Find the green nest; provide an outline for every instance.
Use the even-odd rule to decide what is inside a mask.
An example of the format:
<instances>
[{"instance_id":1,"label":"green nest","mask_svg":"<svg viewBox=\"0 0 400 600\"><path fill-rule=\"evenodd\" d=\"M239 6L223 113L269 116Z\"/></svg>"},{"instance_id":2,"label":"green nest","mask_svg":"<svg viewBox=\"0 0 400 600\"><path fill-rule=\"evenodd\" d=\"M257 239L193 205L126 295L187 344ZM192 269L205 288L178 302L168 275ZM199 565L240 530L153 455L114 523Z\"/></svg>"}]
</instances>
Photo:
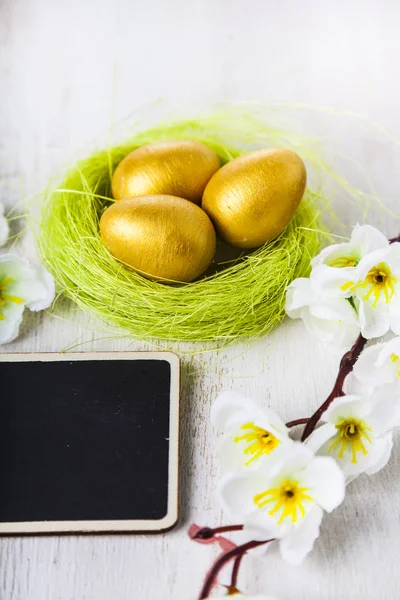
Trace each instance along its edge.
<instances>
[{"instance_id":1,"label":"green nest","mask_svg":"<svg viewBox=\"0 0 400 600\"><path fill-rule=\"evenodd\" d=\"M309 274L310 260L319 251L324 234L319 221L321 195L308 189L298 211L292 221L277 238L254 251L218 265L214 272L194 282L176 285L169 285L148 280L117 262L104 246L99 233L99 218L111 201L111 178L114 170L123 157L140 145L165 139L196 139L213 148L224 163L250 149L261 147L293 147L309 165L310 153L280 132L248 115L238 120L237 116L211 117L163 125L134 135L124 144L96 152L71 168L61 186L48 192L42 209L39 246L43 260L58 282L60 291L86 310L142 340L152 339L188 342L232 343L241 338L255 338L269 333L284 317L285 291L291 280Z\"/></svg>"}]
</instances>

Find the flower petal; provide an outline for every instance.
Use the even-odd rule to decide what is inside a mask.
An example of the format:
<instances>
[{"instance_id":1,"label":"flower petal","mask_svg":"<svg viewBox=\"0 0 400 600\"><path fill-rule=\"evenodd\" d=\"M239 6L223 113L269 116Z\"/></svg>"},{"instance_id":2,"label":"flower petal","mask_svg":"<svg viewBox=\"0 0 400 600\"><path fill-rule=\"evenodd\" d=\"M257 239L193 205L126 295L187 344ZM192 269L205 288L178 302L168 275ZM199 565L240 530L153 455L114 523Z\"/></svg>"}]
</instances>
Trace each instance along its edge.
<instances>
[{"instance_id":1,"label":"flower petal","mask_svg":"<svg viewBox=\"0 0 400 600\"><path fill-rule=\"evenodd\" d=\"M291 283L287 288L286 305L286 313L292 318L298 318L298 309L313 304L317 299L317 292L313 289L311 280L308 278L298 278Z\"/></svg>"},{"instance_id":2,"label":"flower petal","mask_svg":"<svg viewBox=\"0 0 400 600\"><path fill-rule=\"evenodd\" d=\"M214 426L221 431L228 433L234 428L250 422L269 431L281 439L283 434L285 438L289 430L280 418L273 410L268 407L261 407L251 400L234 391L228 391L222 393L215 401L211 410L211 420Z\"/></svg>"},{"instance_id":3,"label":"flower petal","mask_svg":"<svg viewBox=\"0 0 400 600\"><path fill-rule=\"evenodd\" d=\"M6 292L21 299L23 303L32 310L41 310L48 307L54 299L55 292L54 281L52 277L41 265L36 267L23 258L12 254L0 255L0 277L5 278L9 278L11 281Z\"/></svg>"},{"instance_id":4,"label":"flower petal","mask_svg":"<svg viewBox=\"0 0 400 600\"><path fill-rule=\"evenodd\" d=\"M251 512L244 520L244 531L248 539L259 541L271 539L280 539L289 533L293 525L284 523L278 526L277 520L272 517L268 509L264 508Z\"/></svg>"},{"instance_id":5,"label":"flower petal","mask_svg":"<svg viewBox=\"0 0 400 600\"><path fill-rule=\"evenodd\" d=\"M223 432L229 432L231 429L239 424L254 420L262 412L257 404L236 391L225 391L219 395L212 405L211 412L211 421L214 427Z\"/></svg>"},{"instance_id":6,"label":"flower petal","mask_svg":"<svg viewBox=\"0 0 400 600\"><path fill-rule=\"evenodd\" d=\"M245 474L228 474L222 479L218 487L218 492L223 508L234 518L243 519L248 515L254 512L257 508L253 498L265 488L265 476L260 475L260 471L253 471Z\"/></svg>"},{"instance_id":7,"label":"flower petal","mask_svg":"<svg viewBox=\"0 0 400 600\"><path fill-rule=\"evenodd\" d=\"M361 474L364 473L372 475L385 466L389 460L392 446L392 437L390 432L388 435L382 438L377 438L373 439L373 444L368 446L368 452L366 455L358 454L356 463L351 462L349 455L343 457L343 460L336 459L341 467L345 476L347 481L351 481Z\"/></svg>"},{"instance_id":8,"label":"flower petal","mask_svg":"<svg viewBox=\"0 0 400 600\"><path fill-rule=\"evenodd\" d=\"M392 360L393 354L394 354L400 357L400 337L398 336L383 344L377 344L371 348L379 348L379 354L376 361L376 368L384 365L388 358Z\"/></svg>"},{"instance_id":9,"label":"flower petal","mask_svg":"<svg viewBox=\"0 0 400 600\"><path fill-rule=\"evenodd\" d=\"M303 561L305 557L312 549L315 541L319 534L319 529L323 515L322 509L315 505L310 511L300 526L294 529L280 540L280 551L283 559L290 564L294 565L298 565Z\"/></svg>"},{"instance_id":10,"label":"flower petal","mask_svg":"<svg viewBox=\"0 0 400 600\"><path fill-rule=\"evenodd\" d=\"M312 314L311 310L304 308L301 314L306 329L313 335L326 344L333 344L339 347L349 347L353 344L359 333L359 326L345 321L333 320L318 318Z\"/></svg>"},{"instance_id":11,"label":"flower petal","mask_svg":"<svg viewBox=\"0 0 400 600\"><path fill-rule=\"evenodd\" d=\"M326 247L316 256L311 260L311 264L312 268L322 264L327 264L337 256L351 256L356 250L356 246L350 242L343 242L345 243L334 244Z\"/></svg>"},{"instance_id":12,"label":"flower petal","mask_svg":"<svg viewBox=\"0 0 400 600\"><path fill-rule=\"evenodd\" d=\"M400 399L398 393L393 393L395 388L392 386L384 386L372 393L372 409L369 418L369 422L375 435L379 436L385 434L391 429L397 426L400 418Z\"/></svg>"},{"instance_id":13,"label":"flower petal","mask_svg":"<svg viewBox=\"0 0 400 600\"><path fill-rule=\"evenodd\" d=\"M368 475L373 475L386 466L390 458L393 445L393 441L391 432L385 436L375 441L373 450L374 454L374 461L372 461L372 466L366 469L365 472Z\"/></svg>"},{"instance_id":14,"label":"flower petal","mask_svg":"<svg viewBox=\"0 0 400 600\"><path fill-rule=\"evenodd\" d=\"M379 249L372 251L362 258L358 266L359 276L359 280L364 280L368 273L373 267L382 262L392 262L392 258L395 256L396 252L395 244L392 244L383 249Z\"/></svg>"},{"instance_id":15,"label":"flower petal","mask_svg":"<svg viewBox=\"0 0 400 600\"><path fill-rule=\"evenodd\" d=\"M353 229L349 242L340 243L331 245L323 249L311 262L312 267L322 264L327 264L336 258L350 256L360 259L368 253L379 249L383 249L389 246L389 240L379 230L369 225L361 225L357 224Z\"/></svg>"},{"instance_id":16,"label":"flower petal","mask_svg":"<svg viewBox=\"0 0 400 600\"><path fill-rule=\"evenodd\" d=\"M361 226L357 224L353 229L351 237L351 242L360 248L362 256L373 251L386 248L389 246L389 242L386 236L385 236L376 228L367 224Z\"/></svg>"},{"instance_id":17,"label":"flower petal","mask_svg":"<svg viewBox=\"0 0 400 600\"><path fill-rule=\"evenodd\" d=\"M389 331L390 327L390 323L388 311L384 309L382 310L378 307L373 308L370 303L361 301L359 308L359 315L361 331L362 335L367 339L371 339L381 337Z\"/></svg>"},{"instance_id":18,"label":"flower petal","mask_svg":"<svg viewBox=\"0 0 400 600\"><path fill-rule=\"evenodd\" d=\"M6 306L1 308L1 312L4 318L0 320L0 345L8 343L14 340L18 335L20 325L22 321L24 309L24 305L22 304L7 303Z\"/></svg>"},{"instance_id":19,"label":"flower petal","mask_svg":"<svg viewBox=\"0 0 400 600\"><path fill-rule=\"evenodd\" d=\"M303 481L310 491L310 494L319 506L320 506L329 513L342 503L345 496L345 482L343 474L338 465L333 458L327 457L316 457L307 468L305 472Z\"/></svg>"},{"instance_id":20,"label":"flower petal","mask_svg":"<svg viewBox=\"0 0 400 600\"><path fill-rule=\"evenodd\" d=\"M330 439L334 436L337 432L336 426L330 423L326 423L314 430L312 433L305 441L306 446L308 447L315 453Z\"/></svg>"},{"instance_id":21,"label":"flower petal","mask_svg":"<svg viewBox=\"0 0 400 600\"><path fill-rule=\"evenodd\" d=\"M43 265L38 265L36 268L36 272L37 280L41 283L43 287L43 291L40 296L35 299L31 300L27 303L27 307L32 311L40 311L45 309L49 307L52 303L54 299L55 295L55 282L53 276L45 269Z\"/></svg>"},{"instance_id":22,"label":"flower petal","mask_svg":"<svg viewBox=\"0 0 400 600\"><path fill-rule=\"evenodd\" d=\"M304 470L314 458L314 452L302 442L290 440L291 443L282 445L282 452L284 464L277 464L276 467L275 472L269 471L264 467L264 471L270 478L291 476L296 471Z\"/></svg>"},{"instance_id":23,"label":"flower petal","mask_svg":"<svg viewBox=\"0 0 400 600\"><path fill-rule=\"evenodd\" d=\"M387 352L386 345L384 344L376 344L364 350L354 366L353 371L354 375L362 384L369 385L382 385L393 381L395 372Z\"/></svg>"},{"instance_id":24,"label":"flower petal","mask_svg":"<svg viewBox=\"0 0 400 600\"><path fill-rule=\"evenodd\" d=\"M388 309L390 321L391 328L394 333L398 336L400 336L400 268L399 273L397 280L397 284L395 284L395 293L397 297L397 302L390 302Z\"/></svg>"},{"instance_id":25,"label":"flower petal","mask_svg":"<svg viewBox=\"0 0 400 600\"><path fill-rule=\"evenodd\" d=\"M336 324L344 321L358 326L358 317L356 311L347 299L339 298L320 298L320 301L315 303L310 309L311 313L318 318L323 318L332 321Z\"/></svg>"},{"instance_id":26,"label":"flower petal","mask_svg":"<svg viewBox=\"0 0 400 600\"><path fill-rule=\"evenodd\" d=\"M349 395L336 398L322 416L323 420L335 425L336 425L339 420L351 417L363 419L371 414L373 406L372 402L358 396Z\"/></svg>"},{"instance_id":27,"label":"flower petal","mask_svg":"<svg viewBox=\"0 0 400 600\"><path fill-rule=\"evenodd\" d=\"M336 268L322 264L315 267L312 271L310 277L314 284L316 289L320 294L327 295L331 297L349 297L353 294L350 289L349 282L356 283L358 279L358 271L353 267Z\"/></svg>"}]
</instances>

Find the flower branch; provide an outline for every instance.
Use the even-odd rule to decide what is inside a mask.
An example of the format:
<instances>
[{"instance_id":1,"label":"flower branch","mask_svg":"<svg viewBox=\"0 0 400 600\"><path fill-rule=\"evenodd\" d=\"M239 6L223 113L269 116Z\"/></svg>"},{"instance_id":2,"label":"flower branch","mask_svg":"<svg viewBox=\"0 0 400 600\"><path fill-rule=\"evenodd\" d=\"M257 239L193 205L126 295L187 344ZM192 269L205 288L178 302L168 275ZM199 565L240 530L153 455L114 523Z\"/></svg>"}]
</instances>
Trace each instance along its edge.
<instances>
[{"instance_id":1,"label":"flower branch","mask_svg":"<svg viewBox=\"0 0 400 600\"><path fill-rule=\"evenodd\" d=\"M245 554L241 554L235 559L232 571L231 579L231 583L228 589L228 594L238 593L237 584L238 576L242 560Z\"/></svg>"},{"instance_id":2,"label":"flower branch","mask_svg":"<svg viewBox=\"0 0 400 600\"><path fill-rule=\"evenodd\" d=\"M297 419L287 422L286 425L287 428L290 428L301 425L305 425L309 422L310 418L299 418L301 419Z\"/></svg>"},{"instance_id":3,"label":"flower branch","mask_svg":"<svg viewBox=\"0 0 400 600\"><path fill-rule=\"evenodd\" d=\"M273 541L273 539L269 539L264 541L251 541L236 547L233 549L221 555L215 562L207 575L199 596L199 600L203 600L209 597L209 595L216 584L216 580L220 572L227 563L236 558L241 558L250 550L266 544Z\"/></svg>"},{"instance_id":4,"label":"flower branch","mask_svg":"<svg viewBox=\"0 0 400 600\"><path fill-rule=\"evenodd\" d=\"M384 467L390 458L393 442L393 428L400 426L400 297L400 237L389 240L373 227L355 226L349 242L328 247L312 260L310 277L296 280L288 287L286 310L291 318L301 318L310 332L329 344L335 343L351 347L342 357L332 391L311 417L291 420L285 424L275 412L235 392L223 392L212 405L211 420L222 435L219 440L219 454L224 475L218 489L222 506L236 520L243 523L215 528L192 526L189 537L202 544L218 543L223 551L212 566L204 581L199 600L208 598L222 569L232 560L233 565L228 595L238 594L237 581L242 559L248 551L273 541L278 543L282 558L290 564L300 564L313 547L323 516L337 508L344 499L347 484L360 474L372 475ZM238 546L226 538L223 534L240 531L250 540ZM359 395L345 395L344 383L351 372L354 377L354 385ZM390 330L397 336L387 342L366 347L367 342L385 335ZM291 428L305 425L300 443L291 439Z\"/></svg>"},{"instance_id":5,"label":"flower branch","mask_svg":"<svg viewBox=\"0 0 400 600\"><path fill-rule=\"evenodd\" d=\"M389 239L389 243L391 243L391 244L396 242L400 242L400 234L399 236L392 238Z\"/></svg>"},{"instance_id":6,"label":"flower branch","mask_svg":"<svg viewBox=\"0 0 400 600\"><path fill-rule=\"evenodd\" d=\"M367 342L367 339L360 334L353 346L349 351L344 354L341 360L338 374L335 383L331 392L325 401L307 421L307 423L302 435L301 441L305 441L315 429L323 414L329 407L335 398L339 397L344 395L343 388L345 380L352 370Z\"/></svg>"},{"instance_id":7,"label":"flower branch","mask_svg":"<svg viewBox=\"0 0 400 600\"><path fill-rule=\"evenodd\" d=\"M244 525L240 524L236 525L223 526L215 528L204 527L200 529L190 536L192 540L196 540L200 541L209 540L220 534L230 532L241 531Z\"/></svg>"}]
</instances>

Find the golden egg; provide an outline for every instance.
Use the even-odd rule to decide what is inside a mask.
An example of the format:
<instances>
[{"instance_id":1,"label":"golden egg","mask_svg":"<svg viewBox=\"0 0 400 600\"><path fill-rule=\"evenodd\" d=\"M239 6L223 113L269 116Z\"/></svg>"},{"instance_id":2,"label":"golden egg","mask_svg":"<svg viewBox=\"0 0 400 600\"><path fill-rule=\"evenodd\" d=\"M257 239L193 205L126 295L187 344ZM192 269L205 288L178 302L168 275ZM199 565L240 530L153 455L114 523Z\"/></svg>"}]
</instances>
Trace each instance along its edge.
<instances>
[{"instance_id":1,"label":"golden egg","mask_svg":"<svg viewBox=\"0 0 400 600\"><path fill-rule=\"evenodd\" d=\"M281 149L263 149L245 154L231 161L216 172L207 185L203 196L202 207L212 220L219 234L227 243L240 248L255 248L270 240L280 233L291 220L304 194L307 178L305 166L300 157L293 151Z\"/></svg>"},{"instance_id":2,"label":"golden egg","mask_svg":"<svg viewBox=\"0 0 400 600\"><path fill-rule=\"evenodd\" d=\"M112 179L112 192L114 199L119 200L129 197L154 194L165 194L181 197L195 203L200 204L204 189L212 176L220 168L220 162L216 153L208 147L200 142L189 140L182 140L178 141L166 141L149 144L135 149L121 161L116 169Z\"/></svg>"},{"instance_id":3,"label":"golden egg","mask_svg":"<svg viewBox=\"0 0 400 600\"><path fill-rule=\"evenodd\" d=\"M184 199L168 195L148 195L135 198L130 198L116 202L106 209L100 220L101 237L106 247L116 259L131 267L150 279L186 282L193 280L205 271L214 257L216 245L216 234L210 219L200 207Z\"/></svg>"}]
</instances>

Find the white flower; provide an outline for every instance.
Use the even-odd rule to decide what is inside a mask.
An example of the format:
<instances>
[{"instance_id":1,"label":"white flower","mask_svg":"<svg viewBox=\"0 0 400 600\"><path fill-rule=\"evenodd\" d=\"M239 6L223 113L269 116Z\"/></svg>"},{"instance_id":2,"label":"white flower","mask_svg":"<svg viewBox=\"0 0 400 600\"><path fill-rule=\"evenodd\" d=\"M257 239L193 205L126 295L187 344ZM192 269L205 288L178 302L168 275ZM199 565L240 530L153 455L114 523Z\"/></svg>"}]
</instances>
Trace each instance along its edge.
<instances>
[{"instance_id":1,"label":"white flower","mask_svg":"<svg viewBox=\"0 0 400 600\"><path fill-rule=\"evenodd\" d=\"M9 236L9 227L7 219L4 216L4 208L2 204L0 202L0 246L3 246L6 242Z\"/></svg>"},{"instance_id":2,"label":"white flower","mask_svg":"<svg viewBox=\"0 0 400 600\"><path fill-rule=\"evenodd\" d=\"M365 397L350 395L336 398L323 415L324 424L313 432L306 442L308 447L320 454L334 457L346 476L351 479L362 473L370 475L374 474L384 467L389 460L392 447L392 435L391 430L398 425L400 413L400 403L398 398L377 392L373 397Z\"/></svg>"},{"instance_id":3,"label":"white flower","mask_svg":"<svg viewBox=\"0 0 400 600\"><path fill-rule=\"evenodd\" d=\"M288 452L285 460L278 460L274 465L262 462L257 470L227 475L220 484L219 492L224 508L230 512L232 517L244 522L244 532L249 534L250 538L261 541L273 538L279 539L281 556L290 564L299 564L310 551L318 534L324 510L331 512L343 501L345 490L345 483L343 474L334 459L327 457L316 457L308 447L300 443L295 442L287 448Z\"/></svg>"},{"instance_id":4,"label":"white flower","mask_svg":"<svg viewBox=\"0 0 400 600\"><path fill-rule=\"evenodd\" d=\"M318 293L312 280L307 278L300 278L293 281L288 287L286 301L286 312L291 319L301 318L308 331L325 343L341 346L351 346L360 332L360 328L357 313L351 302L345 298L331 298Z\"/></svg>"},{"instance_id":5,"label":"white flower","mask_svg":"<svg viewBox=\"0 0 400 600\"><path fill-rule=\"evenodd\" d=\"M374 345L364 350L353 368L353 373L357 381L371 390L387 385L387 393L397 394L399 404L400 402L400 337L396 337L388 342Z\"/></svg>"},{"instance_id":6,"label":"white flower","mask_svg":"<svg viewBox=\"0 0 400 600\"><path fill-rule=\"evenodd\" d=\"M331 245L325 248L316 256L312 259L311 264L313 267L323 264L338 268L351 267L358 263L365 255L373 251L387 247L389 243L388 239L377 229L369 225L360 225L358 224L354 226L349 242Z\"/></svg>"},{"instance_id":7,"label":"white flower","mask_svg":"<svg viewBox=\"0 0 400 600\"><path fill-rule=\"evenodd\" d=\"M359 316L362 335L368 339L382 336L391 329L395 333L400 335L400 243L396 242L383 250L378 250L369 254L361 260L357 268L358 280L350 280L344 286L360 300L359 311Z\"/></svg>"},{"instance_id":8,"label":"white flower","mask_svg":"<svg viewBox=\"0 0 400 600\"><path fill-rule=\"evenodd\" d=\"M348 281L357 279L356 271L361 259L371 252L377 250L386 249L389 245L388 239L374 227L367 225L355 225L349 242L329 246L325 249L311 261L312 270L311 277L315 282L317 288L321 293L336 297L350 296L348 288L342 289L346 285Z\"/></svg>"},{"instance_id":9,"label":"white flower","mask_svg":"<svg viewBox=\"0 0 400 600\"><path fill-rule=\"evenodd\" d=\"M10 342L17 337L25 306L32 311L40 311L51 305L55 295L54 278L46 271L42 265L34 266L24 259L11 254L0 255L0 345Z\"/></svg>"},{"instance_id":10,"label":"white flower","mask_svg":"<svg viewBox=\"0 0 400 600\"><path fill-rule=\"evenodd\" d=\"M211 412L211 420L214 426L224 434L221 440L219 451L222 467L226 470L232 470L254 468L258 467L261 461L279 460L285 445L293 443L289 436L289 430L275 413L271 409L258 407L254 402L235 392L229 391L221 394L213 404Z\"/></svg>"},{"instance_id":11,"label":"white flower","mask_svg":"<svg viewBox=\"0 0 400 600\"><path fill-rule=\"evenodd\" d=\"M361 334L368 339L382 336L391 328L396 334L400 334L400 243L389 244L388 240L377 230L369 226L355 226L350 242L328 247L312 261L313 268L310 276L314 287L318 292L331 298L351 298L358 311Z\"/></svg>"}]
</instances>

